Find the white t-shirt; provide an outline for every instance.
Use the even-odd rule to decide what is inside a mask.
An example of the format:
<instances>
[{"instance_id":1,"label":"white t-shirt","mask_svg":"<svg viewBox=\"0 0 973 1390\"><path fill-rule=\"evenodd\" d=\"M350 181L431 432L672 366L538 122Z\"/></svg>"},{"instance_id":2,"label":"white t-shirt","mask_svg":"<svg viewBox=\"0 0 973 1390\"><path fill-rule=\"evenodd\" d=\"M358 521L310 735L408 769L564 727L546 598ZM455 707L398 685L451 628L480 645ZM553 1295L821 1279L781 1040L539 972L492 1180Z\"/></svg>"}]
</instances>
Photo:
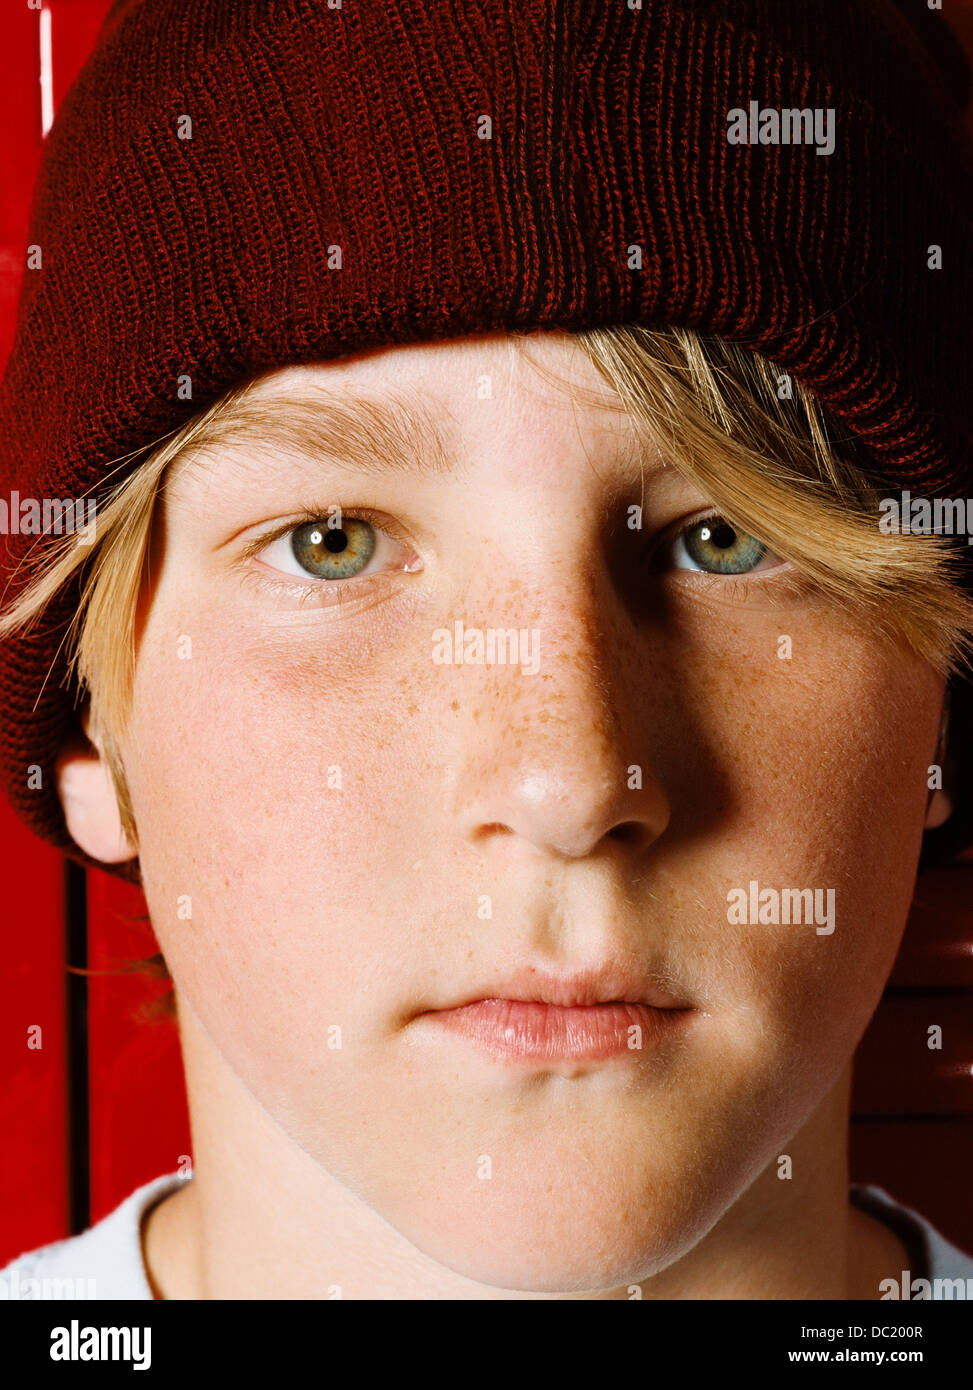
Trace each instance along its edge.
<instances>
[{"instance_id":1,"label":"white t-shirt","mask_svg":"<svg viewBox=\"0 0 973 1390\"><path fill-rule=\"evenodd\" d=\"M146 1272L141 1243L141 1220L149 1209L188 1178L178 1173L164 1174L137 1189L105 1218L81 1234L39 1248L18 1257L0 1271L7 1290L0 1289L0 1296L9 1299L85 1299L151 1300L153 1296ZM899 1204L879 1186L851 1186L851 1202L887 1224L903 1242L909 1252L911 1270L899 1272L897 1295L887 1291L892 1298L973 1299L973 1258L946 1240L932 1225L912 1209Z\"/></svg>"}]
</instances>

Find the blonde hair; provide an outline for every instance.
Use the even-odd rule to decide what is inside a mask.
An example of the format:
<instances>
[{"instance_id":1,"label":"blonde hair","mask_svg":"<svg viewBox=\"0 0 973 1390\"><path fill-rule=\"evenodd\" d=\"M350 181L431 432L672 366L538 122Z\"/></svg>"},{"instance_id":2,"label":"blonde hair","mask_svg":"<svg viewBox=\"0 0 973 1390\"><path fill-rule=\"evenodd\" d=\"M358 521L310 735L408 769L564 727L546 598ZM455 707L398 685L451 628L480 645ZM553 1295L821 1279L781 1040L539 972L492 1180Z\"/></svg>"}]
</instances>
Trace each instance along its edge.
<instances>
[{"instance_id":1,"label":"blonde hair","mask_svg":"<svg viewBox=\"0 0 973 1390\"><path fill-rule=\"evenodd\" d=\"M572 338L648 434L667 463L697 484L729 521L805 571L835 599L899 635L944 675L968 668L973 647L973 600L962 588L963 559L948 538L880 534L876 515L880 495L854 438L805 387L759 353L720 338L702 338L690 329L627 325L578 331ZM128 474L98 502L98 539L92 547L73 535L52 539L31 553L36 575L0 620L0 638L35 624L63 584L79 582L80 600L65 641L78 693L91 696L91 735L103 748L115 786L122 823L134 845L138 833L117 745L129 716L136 654L135 628L139 598L148 575L153 520L168 468L187 459L247 396L253 380L241 382L171 435L118 463ZM247 402L248 425L260 427L262 405L258 396ZM514 334L529 357L530 334Z\"/></svg>"}]
</instances>

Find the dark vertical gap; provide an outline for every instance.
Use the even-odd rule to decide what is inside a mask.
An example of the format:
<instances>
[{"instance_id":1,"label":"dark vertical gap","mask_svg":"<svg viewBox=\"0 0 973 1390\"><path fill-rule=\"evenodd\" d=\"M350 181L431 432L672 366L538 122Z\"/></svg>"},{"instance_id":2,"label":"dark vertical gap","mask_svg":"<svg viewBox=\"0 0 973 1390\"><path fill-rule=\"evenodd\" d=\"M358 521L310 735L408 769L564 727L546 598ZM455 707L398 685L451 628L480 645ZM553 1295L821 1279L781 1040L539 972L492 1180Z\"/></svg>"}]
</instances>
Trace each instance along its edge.
<instances>
[{"instance_id":1,"label":"dark vertical gap","mask_svg":"<svg viewBox=\"0 0 973 1390\"><path fill-rule=\"evenodd\" d=\"M67 1009L69 1144L69 1194L71 1229L76 1234L87 1228L90 1221L90 1163L88 1013L88 977L67 971L66 975ZM86 871L73 861L66 861L64 884L66 925L66 950L68 965L84 968L88 967L87 888Z\"/></svg>"}]
</instances>

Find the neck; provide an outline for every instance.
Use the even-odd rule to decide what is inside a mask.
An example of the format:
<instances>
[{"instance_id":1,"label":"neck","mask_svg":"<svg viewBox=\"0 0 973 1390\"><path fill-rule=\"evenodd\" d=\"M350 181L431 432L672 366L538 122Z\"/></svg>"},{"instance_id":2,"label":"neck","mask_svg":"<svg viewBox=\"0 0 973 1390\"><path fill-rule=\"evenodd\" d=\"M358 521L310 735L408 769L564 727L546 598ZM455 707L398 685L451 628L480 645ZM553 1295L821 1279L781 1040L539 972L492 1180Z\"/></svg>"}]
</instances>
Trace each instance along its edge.
<instances>
[{"instance_id":1,"label":"neck","mask_svg":"<svg viewBox=\"0 0 973 1390\"><path fill-rule=\"evenodd\" d=\"M581 1293L538 1293L496 1288L465 1278L422 1253L336 1178L326 1172L276 1124L230 1068L183 999L179 1012L194 1148L194 1179L147 1214L142 1243L154 1293L166 1299L542 1299L631 1299L635 1286ZM883 1224L850 1206L848 1199L847 1138L850 1066L786 1147L792 1176L779 1178L777 1156L690 1252L638 1287L645 1299L877 1299L880 1279L896 1275L908 1262L900 1242Z\"/></svg>"}]
</instances>

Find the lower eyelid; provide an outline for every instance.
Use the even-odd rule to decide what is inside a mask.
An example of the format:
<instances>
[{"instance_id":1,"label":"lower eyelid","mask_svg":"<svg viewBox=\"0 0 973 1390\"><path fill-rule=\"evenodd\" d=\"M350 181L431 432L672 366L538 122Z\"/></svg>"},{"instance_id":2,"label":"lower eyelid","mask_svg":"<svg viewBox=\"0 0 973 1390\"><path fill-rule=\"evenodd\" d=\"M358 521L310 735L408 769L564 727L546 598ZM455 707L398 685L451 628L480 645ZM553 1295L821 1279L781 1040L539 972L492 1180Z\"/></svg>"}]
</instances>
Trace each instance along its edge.
<instances>
[{"instance_id":1,"label":"lower eyelid","mask_svg":"<svg viewBox=\"0 0 973 1390\"><path fill-rule=\"evenodd\" d=\"M670 571L668 576L687 597L691 594L693 601L731 604L734 608L751 605L758 607L768 604L772 607L808 601L817 590L814 580L808 573L790 561L784 561L770 570L745 572L738 575L723 575L685 569Z\"/></svg>"},{"instance_id":2,"label":"lower eyelid","mask_svg":"<svg viewBox=\"0 0 973 1390\"><path fill-rule=\"evenodd\" d=\"M306 581L282 573L257 561L265 573L252 567L243 574L243 583L270 597L291 599L301 606L325 606L351 601L356 598L377 597L379 589L395 579L397 571L383 571L354 578L330 580L308 576Z\"/></svg>"}]
</instances>

